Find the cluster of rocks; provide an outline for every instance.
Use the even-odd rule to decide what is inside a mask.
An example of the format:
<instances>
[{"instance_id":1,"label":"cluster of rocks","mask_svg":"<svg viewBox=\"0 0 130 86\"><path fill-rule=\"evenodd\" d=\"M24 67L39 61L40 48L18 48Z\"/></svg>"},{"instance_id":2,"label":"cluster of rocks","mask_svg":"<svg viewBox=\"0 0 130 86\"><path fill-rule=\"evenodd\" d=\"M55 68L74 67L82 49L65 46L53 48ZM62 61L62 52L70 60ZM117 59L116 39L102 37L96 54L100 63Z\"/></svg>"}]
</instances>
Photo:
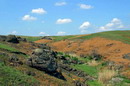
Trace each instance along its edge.
<instances>
[{"instance_id":1,"label":"cluster of rocks","mask_svg":"<svg viewBox=\"0 0 130 86\"><path fill-rule=\"evenodd\" d=\"M22 41L26 42L27 40L25 38L17 37L14 35L10 35L6 36L0 35L0 41L3 41L13 43L20 43L18 42Z\"/></svg>"},{"instance_id":2,"label":"cluster of rocks","mask_svg":"<svg viewBox=\"0 0 130 86\"><path fill-rule=\"evenodd\" d=\"M66 57L62 55L57 57L60 61L62 64L68 64L66 65L77 64L85 64L83 62L74 57Z\"/></svg>"},{"instance_id":3,"label":"cluster of rocks","mask_svg":"<svg viewBox=\"0 0 130 86\"><path fill-rule=\"evenodd\" d=\"M19 59L16 55L12 55L11 57L10 55L9 61L11 66L16 66L23 65L23 62L19 60Z\"/></svg>"},{"instance_id":4,"label":"cluster of rocks","mask_svg":"<svg viewBox=\"0 0 130 86\"><path fill-rule=\"evenodd\" d=\"M124 54L123 57L125 59L126 59L130 60L130 53L126 53L128 54Z\"/></svg>"},{"instance_id":5,"label":"cluster of rocks","mask_svg":"<svg viewBox=\"0 0 130 86\"><path fill-rule=\"evenodd\" d=\"M68 71L68 72L76 75L80 77L83 77L87 80L93 80L95 79L84 72L73 68L72 68L68 65L60 64L60 68L61 68L66 71Z\"/></svg>"},{"instance_id":6,"label":"cluster of rocks","mask_svg":"<svg viewBox=\"0 0 130 86\"><path fill-rule=\"evenodd\" d=\"M92 50L92 52L90 54L90 59L97 60L95 61L100 60L101 60L103 56L96 51L97 50Z\"/></svg>"},{"instance_id":7,"label":"cluster of rocks","mask_svg":"<svg viewBox=\"0 0 130 86\"><path fill-rule=\"evenodd\" d=\"M84 83L82 83L78 80L77 80L73 82L75 86L89 86Z\"/></svg>"}]
</instances>

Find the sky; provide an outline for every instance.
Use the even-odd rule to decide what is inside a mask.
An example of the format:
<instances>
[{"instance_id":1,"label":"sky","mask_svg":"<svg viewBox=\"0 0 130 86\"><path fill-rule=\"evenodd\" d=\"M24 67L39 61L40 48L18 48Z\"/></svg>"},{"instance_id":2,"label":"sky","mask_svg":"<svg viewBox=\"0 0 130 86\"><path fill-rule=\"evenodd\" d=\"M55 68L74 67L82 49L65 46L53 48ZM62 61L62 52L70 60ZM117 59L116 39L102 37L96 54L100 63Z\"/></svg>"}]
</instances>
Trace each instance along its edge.
<instances>
[{"instance_id":1,"label":"sky","mask_svg":"<svg viewBox=\"0 0 130 86\"><path fill-rule=\"evenodd\" d=\"M37 36L42 36L63 35L68 35L83 34L87 34L105 31L118 30L129 30L130 28L130 0L0 0L0 35L5 35L12 34L16 35Z\"/></svg>"}]
</instances>

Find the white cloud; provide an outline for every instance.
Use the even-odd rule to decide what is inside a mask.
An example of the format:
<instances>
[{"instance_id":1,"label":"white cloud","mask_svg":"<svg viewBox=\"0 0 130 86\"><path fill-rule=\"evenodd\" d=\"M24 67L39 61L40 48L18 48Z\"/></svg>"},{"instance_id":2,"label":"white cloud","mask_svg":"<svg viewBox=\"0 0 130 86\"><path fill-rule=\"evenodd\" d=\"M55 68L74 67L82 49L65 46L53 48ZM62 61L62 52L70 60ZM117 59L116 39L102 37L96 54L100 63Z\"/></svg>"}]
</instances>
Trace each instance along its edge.
<instances>
[{"instance_id":1,"label":"white cloud","mask_svg":"<svg viewBox=\"0 0 130 86\"><path fill-rule=\"evenodd\" d=\"M70 19L58 19L56 22L56 24L60 24L69 23L73 21Z\"/></svg>"},{"instance_id":2,"label":"white cloud","mask_svg":"<svg viewBox=\"0 0 130 86\"><path fill-rule=\"evenodd\" d=\"M55 6L62 6L68 4L65 2L59 2L55 3Z\"/></svg>"},{"instance_id":3,"label":"white cloud","mask_svg":"<svg viewBox=\"0 0 130 86\"><path fill-rule=\"evenodd\" d=\"M13 31L8 34L14 34L14 35L18 33L17 31Z\"/></svg>"},{"instance_id":4,"label":"white cloud","mask_svg":"<svg viewBox=\"0 0 130 86\"><path fill-rule=\"evenodd\" d=\"M83 9L89 9L93 8L93 6L84 4L79 4L80 8Z\"/></svg>"},{"instance_id":5,"label":"white cloud","mask_svg":"<svg viewBox=\"0 0 130 86\"><path fill-rule=\"evenodd\" d=\"M50 35L44 32L40 32L39 35L49 36Z\"/></svg>"},{"instance_id":6,"label":"white cloud","mask_svg":"<svg viewBox=\"0 0 130 86\"><path fill-rule=\"evenodd\" d=\"M29 15L25 15L22 19L22 20L27 21L32 21L37 20L37 18Z\"/></svg>"},{"instance_id":7,"label":"white cloud","mask_svg":"<svg viewBox=\"0 0 130 86\"><path fill-rule=\"evenodd\" d=\"M124 26L121 20L117 18L113 18L112 21L104 26L101 26L99 29L99 31L107 31L111 30L120 29L124 28Z\"/></svg>"},{"instance_id":8,"label":"white cloud","mask_svg":"<svg viewBox=\"0 0 130 86\"><path fill-rule=\"evenodd\" d=\"M87 21L85 22L79 27L81 32L82 33L88 32L86 31L88 30L85 30L91 26L90 22Z\"/></svg>"},{"instance_id":9,"label":"white cloud","mask_svg":"<svg viewBox=\"0 0 130 86\"><path fill-rule=\"evenodd\" d=\"M32 9L32 13L41 14L43 14L47 13L43 8L39 8L37 9Z\"/></svg>"},{"instance_id":10,"label":"white cloud","mask_svg":"<svg viewBox=\"0 0 130 86\"><path fill-rule=\"evenodd\" d=\"M45 35L47 33L43 32L40 32L39 35Z\"/></svg>"},{"instance_id":11,"label":"white cloud","mask_svg":"<svg viewBox=\"0 0 130 86\"><path fill-rule=\"evenodd\" d=\"M60 31L56 33L58 34L56 35L65 35L66 33L67 32Z\"/></svg>"},{"instance_id":12,"label":"white cloud","mask_svg":"<svg viewBox=\"0 0 130 86\"><path fill-rule=\"evenodd\" d=\"M80 29L84 29L89 27L91 24L87 21L88 22L84 22L80 27Z\"/></svg>"}]
</instances>

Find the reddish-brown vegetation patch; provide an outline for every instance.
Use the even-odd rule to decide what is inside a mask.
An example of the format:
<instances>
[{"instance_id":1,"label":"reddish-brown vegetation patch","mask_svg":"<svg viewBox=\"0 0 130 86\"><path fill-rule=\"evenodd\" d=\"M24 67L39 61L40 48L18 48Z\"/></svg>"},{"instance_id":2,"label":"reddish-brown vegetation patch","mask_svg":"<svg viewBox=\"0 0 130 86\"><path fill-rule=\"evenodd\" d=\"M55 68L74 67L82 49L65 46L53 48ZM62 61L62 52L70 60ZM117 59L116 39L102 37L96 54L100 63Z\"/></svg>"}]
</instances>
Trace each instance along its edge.
<instances>
[{"instance_id":1,"label":"reddish-brown vegetation patch","mask_svg":"<svg viewBox=\"0 0 130 86\"><path fill-rule=\"evenodd\" d=\"M53 40L42 39L34 42L37 43L48 43L52 41Z\"/></svg>"},{"instance_id":2,"label":"reddish-brown vegetation patch","mask_svg":"<svg viewBox=\"0 0 130 86\"><path fill-rule=\"evenodd\" d=\"M129 44L125 44L119 41L104 39L106 38L101 38L97 37L99 38L94 38L89 40L81 41L77 40L71 41L73 40L69 41L71 40L64 40L56 42L49 44L52 48L53 50L61 52L65 52L76 53L78 55L84 56L90 54L93 50L98 51L96 52L100 54L107 60L114 61L114 62L127 64L128 63L130 62L129 60L125 59L122 58L123 55L129 53L130 53L130 46Z\"/></svg>"}]
</instances>

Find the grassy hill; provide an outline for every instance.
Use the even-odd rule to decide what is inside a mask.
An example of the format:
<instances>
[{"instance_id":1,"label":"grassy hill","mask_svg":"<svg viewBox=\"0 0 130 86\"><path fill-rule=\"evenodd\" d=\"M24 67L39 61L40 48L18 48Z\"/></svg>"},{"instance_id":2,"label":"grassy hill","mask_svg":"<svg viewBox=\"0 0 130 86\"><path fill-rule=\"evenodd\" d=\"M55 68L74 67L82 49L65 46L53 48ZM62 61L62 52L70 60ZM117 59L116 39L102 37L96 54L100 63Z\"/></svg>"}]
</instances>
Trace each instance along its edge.
<instances>
[{"instance_id":1,"label":"grassy hill","mask_svg":"<svg viewBox=\"0 0 130 86\"><path fill-rule=\"evenodd\" d=\"M86 40L97 37L107 38L108 39L122 41L122 42L130 44L130 31L109 31L105 32L102 32L96 33L85 35L80 35L82 36L78 35L66 36L53 36L51 37L55 40L53 41L59 41L67 39L70 40L77 40L75 39L79 40L78 39L82 40Z\"/></svg>"}]
</instances>

